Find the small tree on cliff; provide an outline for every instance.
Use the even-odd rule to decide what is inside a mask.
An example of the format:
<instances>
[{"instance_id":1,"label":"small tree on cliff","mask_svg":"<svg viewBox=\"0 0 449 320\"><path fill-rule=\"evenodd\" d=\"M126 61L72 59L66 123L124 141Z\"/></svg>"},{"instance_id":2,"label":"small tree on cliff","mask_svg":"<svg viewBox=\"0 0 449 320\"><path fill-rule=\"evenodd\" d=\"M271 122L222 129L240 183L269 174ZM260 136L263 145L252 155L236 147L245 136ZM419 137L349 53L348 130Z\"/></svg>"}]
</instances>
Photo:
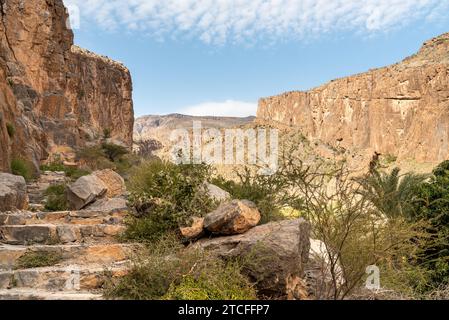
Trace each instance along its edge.
<instances>
[{"instance_id":1,"label":"small tree on cliff","mask_svg":"<svg viewBox=\"0 0 449 320\"><path fill-rule=\"evenodd\" d=\"M104 153L111 162L115 162L121 158L123 156L129 153L129 152L125 147L113 144L108 143L104 143L103 142L102 147Z\"/></svg>"}]
</instances>

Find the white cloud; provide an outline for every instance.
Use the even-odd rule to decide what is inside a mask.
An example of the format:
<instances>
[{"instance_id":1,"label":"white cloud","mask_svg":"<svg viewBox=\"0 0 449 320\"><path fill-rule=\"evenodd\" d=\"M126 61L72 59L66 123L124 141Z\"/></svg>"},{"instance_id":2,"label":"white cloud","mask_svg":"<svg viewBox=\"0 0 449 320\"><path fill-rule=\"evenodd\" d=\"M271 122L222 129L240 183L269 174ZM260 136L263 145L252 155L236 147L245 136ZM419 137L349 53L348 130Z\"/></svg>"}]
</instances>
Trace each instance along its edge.
<instances>
[{"instance_id":1,"label":"white cloud","mask_svg":"<svg viewBox=\"0 0 449 320\"><path fill-rule=\"evenodd\" d=\"M369 33L387 31L405 26L414 21L431 21L449 18L443 13L449 11L449 0L251 0L63 0L68 5L79 5L83 19L94 21L105 29L123 28L147 32L156 37L195 37L206 43L215 44L255 42L262 39L272 42L291 38L298 39L317 36L328 33L342 31Z\"/></svg>"},{"instance_id":2,"label":"white cloud","mask_svg":"<svg viewBox=\"0 0 449 320\"><path fill-rule=\"evenodd\" d=\"M257 111L257 103L252 103L230 100L223 102L208 102L186 107L181 109L179 113L188 115L197 116L219 116L240 117L255 116Z\"/></svg>"}]
</instances>

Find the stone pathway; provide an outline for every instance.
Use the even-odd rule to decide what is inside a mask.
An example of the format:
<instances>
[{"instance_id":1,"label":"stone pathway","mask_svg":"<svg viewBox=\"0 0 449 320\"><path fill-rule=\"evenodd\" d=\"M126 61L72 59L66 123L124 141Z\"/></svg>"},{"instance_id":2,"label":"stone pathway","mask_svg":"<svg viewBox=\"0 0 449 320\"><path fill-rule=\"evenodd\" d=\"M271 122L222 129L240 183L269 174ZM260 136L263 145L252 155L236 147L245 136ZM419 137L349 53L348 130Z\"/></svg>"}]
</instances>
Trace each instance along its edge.
<instances>
[{"instance_id":1,"label":"stone pathway","mask_svg":"<svg viewBox=\"0 0 449 320\"><path fill-rule=\"evenodd\" d=\"M81 211L51 212L22 212L0 213L0 300L4 299L25 300L29 299L42 300L73 300L102 299L101 290L105 282L112 277L118 277L125 274L129 265L129 258L136 249L136 245L118 243L116 236L124 230L123 220L127 211L99 211L83 210ZM17 264L28 255L37 255L41 257L51 256L57 259L54 265L46 267L33 267L20 269Z\"/></svg>"}]
</instances>

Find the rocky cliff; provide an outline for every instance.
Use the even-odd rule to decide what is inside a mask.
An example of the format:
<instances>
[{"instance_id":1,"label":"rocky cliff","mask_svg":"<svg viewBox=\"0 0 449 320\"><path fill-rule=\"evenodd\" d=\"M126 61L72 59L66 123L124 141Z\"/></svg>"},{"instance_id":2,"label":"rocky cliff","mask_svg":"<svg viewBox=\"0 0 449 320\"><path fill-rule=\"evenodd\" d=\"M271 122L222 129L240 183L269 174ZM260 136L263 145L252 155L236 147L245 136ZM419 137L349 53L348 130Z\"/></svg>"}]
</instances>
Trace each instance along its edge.
<instances>
[{"instance_id":1,"label":"rocky cliff","mask_svg":"<svg viewBox=\"0 0 449 320\"><path fill-rule=\"evenodd\" d=\"M449 32L425 43L418 53L397 64L365 73L333 81L325 85L306 92L290 92L279 96L261 99L259 103L258 119L272 120L298 128L309 138L320 139L327 143L353 150L369 152L371 154L375 151L385 154L398 156L400 160L411 160L421 162L439 162L449 158Z\"/></svg>"},{"instance_id":2,"label":"rocky cliff","mask_svg":"<svg viewBox=\"0 0 449 320\"><path fill-rule=\"evenodd\" d=\"M22 157L32 160L35 165L48 157L49 152L58 146L78 147L98 139L106 127L112 131L112 138L130 147L132 144L133 112L131 76L128 70L121 64L73 46L73 34L68 25L68 13L61 0L36 0L32 1L14 0L0 0L1 8L0 43L0 170L8 170L11 157Z\"/></svg>"}]
</instances>

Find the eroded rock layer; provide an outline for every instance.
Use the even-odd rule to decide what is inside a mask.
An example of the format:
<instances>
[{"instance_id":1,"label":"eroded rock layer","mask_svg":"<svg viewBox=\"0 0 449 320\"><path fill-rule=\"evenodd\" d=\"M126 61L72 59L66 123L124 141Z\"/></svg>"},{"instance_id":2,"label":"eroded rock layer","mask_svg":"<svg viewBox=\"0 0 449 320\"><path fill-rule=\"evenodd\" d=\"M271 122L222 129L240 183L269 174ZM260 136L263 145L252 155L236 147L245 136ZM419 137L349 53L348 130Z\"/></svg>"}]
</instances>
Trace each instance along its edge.
<instances>
[{"instance_id":1,"label":"eroded rock layer","mask_svg":"<svg viewBox=\"0 0 449 320\"><path fill-rule=\"evenodd\" d=\"M49 152L56 146L78 147L99 138L105 128L110 128L113 139L131 147L133 122L132 85L129 71L121 64L73 46L73 34L68 25L68 13L61 0L36 0L32 1L14 0L0 0L1 7L0 40L0 170L9 170L11 157L22 157L32 160L36 165L47 157Z\"/></svg>"},{"instance_id":2,"label":"eroded rock layer","mask_svg":"<svg viewBox=\"0 0 449 320\"><path fill-rule=\"evenodd\" d=\"M280 122L295 127L299 127L306 136L321 140L332 145L339 146L352 150L363 150L398 156L400 161L412 159L419 162L439 162L449 158L449 32L426 42L418 53L397 64L365 73L337 80L307 92L291 92L278 96L263 99L259 101L258 118Z\"/></svg>"}]
</instances>

